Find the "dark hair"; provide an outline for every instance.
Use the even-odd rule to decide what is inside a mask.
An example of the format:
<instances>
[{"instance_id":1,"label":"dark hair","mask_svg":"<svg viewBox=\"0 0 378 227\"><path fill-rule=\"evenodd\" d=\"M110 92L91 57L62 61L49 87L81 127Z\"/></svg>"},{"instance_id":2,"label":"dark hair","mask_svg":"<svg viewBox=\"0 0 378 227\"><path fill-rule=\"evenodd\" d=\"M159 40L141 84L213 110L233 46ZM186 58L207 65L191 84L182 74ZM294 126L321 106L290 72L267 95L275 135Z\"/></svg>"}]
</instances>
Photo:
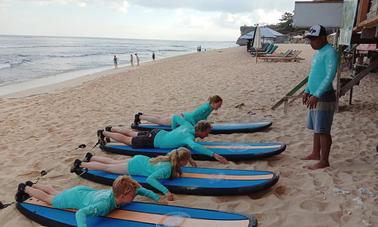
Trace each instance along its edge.
<instances>
[{"instance_id":1,"label":"dark hair","mask_svg":"<svg viewBox=\"0 0 378 227\"><path fill-rule=\"evenodd\" d=\"M221 97L219 95L215 95L211 97L209 97L209 101L211 105L213 103L222 102L223 101Z\"/></svg>"},{"instance_id":2,"label":"dark hair","mask_svg":"<svg viewBox=\"0 0 378 227\"><path fill-rule=\"evenodd\" d=\"M203 132L209 129L211 129L211 123L203 120L199 121L195 126L195 131Z\"/></svg>"}]
</instances>

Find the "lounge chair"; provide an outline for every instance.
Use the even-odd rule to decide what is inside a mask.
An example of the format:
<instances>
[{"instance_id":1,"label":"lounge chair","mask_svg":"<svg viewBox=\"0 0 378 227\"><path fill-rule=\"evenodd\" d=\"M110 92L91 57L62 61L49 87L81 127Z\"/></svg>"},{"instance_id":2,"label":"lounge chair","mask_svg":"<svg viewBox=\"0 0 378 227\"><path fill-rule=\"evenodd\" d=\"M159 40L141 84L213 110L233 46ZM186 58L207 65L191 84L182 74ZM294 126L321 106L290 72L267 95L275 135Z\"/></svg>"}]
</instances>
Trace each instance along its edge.
<instances>
[{"instance_id":1,"label":"lounge chair","mask_svg":"<svg viewBox=\"0 0 378 227\"><path fill-rule=\"evenodd\" d=\"M288 57L296 50L289 49L284 52L279 53L277 54L265 55L263 56L276 57Z\"/></svg>"},{"instance_id":2,"label":"lounge chair","mask_svg":"<svg viewBox=\"0 0 378 227\"><path fill-rule=\"evenodd\" d=\"M259 56L260 55L266 54L270 53L275 46L274 43L270 43L267 47L265 51L259 51L257 52ZM256 52L251 52L251 53L254 57L256 54Z\"/></svg>"},{"instance_id":3,"label":"lounge chair","mask_svg":"<svg viewBox=\"0 0 378 227\"><path fill-rule=\"evenodd\" d=\"M258 53L258 56L270 56L278 49L278 45L273 45L273 47L266 53Z\"/></svg>"},{"instance_id":4,"label":"lounge chair","mask_svg":"<svg viewBox=\"0 0 378 227\"><path fill-rule=\"evenodd\" d=\"M302 51L298 50L294 50L296 51L292 51L292 53L288 56L263 56L258 58L258 59L266 61L279 62L300 62L300 60L304 60L304 58L300 58L299 55Z\"/></svg>"},{"instance_id":5,"label":"lounge chair","mask_svg":"<svg viewBox=\"0 0 378 227\"><path fill-rule=\"evenodd\" d=\"M263 43L262 46L262 48L257 50L257 52L266 52L270 46L272 44L270 43ZM256 48L253 47L252 46L249 50L250 53L254 53L256 52Z\"/></svg>"}]
</instances>

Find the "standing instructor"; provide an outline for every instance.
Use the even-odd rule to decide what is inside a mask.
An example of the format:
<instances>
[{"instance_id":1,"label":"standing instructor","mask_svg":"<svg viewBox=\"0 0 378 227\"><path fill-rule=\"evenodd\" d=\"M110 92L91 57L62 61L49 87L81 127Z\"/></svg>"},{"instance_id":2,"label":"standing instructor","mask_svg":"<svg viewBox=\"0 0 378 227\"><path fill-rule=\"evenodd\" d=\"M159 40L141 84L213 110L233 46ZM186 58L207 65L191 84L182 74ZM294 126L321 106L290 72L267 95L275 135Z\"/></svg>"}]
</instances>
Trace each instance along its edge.
<instances>
[{"instance_id":1,"label":"standing instructor","mask_svg":"<svg viewBox=\"0 0 378 227\"><path fill-rule=\"evenodd\" d=\"M337 51L328 43L326 29L320 25L313 25L304 38L309 38L312 49L317 50L313 58L311 68L308 79L308 85L303 96L303 104L307 106L309 110L308 113L307 128L314 131L313 142L313 149L311 154L304 158L304 160L319 160L316 164L308 166L309 169L314 169L325 168L329 166L329 154L332 143L331 130L334 112L336 107L336 96L332 84L336 74L339 57Z\"/></svg>"}]
</instances>

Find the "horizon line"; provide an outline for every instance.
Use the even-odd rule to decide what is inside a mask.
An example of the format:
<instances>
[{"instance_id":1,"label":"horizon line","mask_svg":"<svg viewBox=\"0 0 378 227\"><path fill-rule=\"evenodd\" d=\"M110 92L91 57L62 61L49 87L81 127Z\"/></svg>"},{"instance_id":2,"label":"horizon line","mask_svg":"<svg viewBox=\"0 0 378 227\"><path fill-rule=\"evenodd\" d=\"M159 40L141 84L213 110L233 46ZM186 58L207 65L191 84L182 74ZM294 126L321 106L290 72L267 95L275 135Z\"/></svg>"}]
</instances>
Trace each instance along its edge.
<instances>
[{"instance_id":1,"label":"horizon line","mask_svg":"<svg viewBox=\"0 0 378 227\"><path fill-rule=\"evenodd\" d=\"M136 38L129 38L109 37L103 37L97 36L99 37L93 36L94 37L86 36L69 36L49 35L26 35L4 34L0 34L0 36L7 36L26 37L42 37L61 38L80 38L99 39L117 39L122 40L120 39L137 40L141 40L160 41L175 41L194 42L236 42L233 40L225 40L221 41L213 40L187 40L167 39L156 39Z\"/></svg>"}]
</instances>

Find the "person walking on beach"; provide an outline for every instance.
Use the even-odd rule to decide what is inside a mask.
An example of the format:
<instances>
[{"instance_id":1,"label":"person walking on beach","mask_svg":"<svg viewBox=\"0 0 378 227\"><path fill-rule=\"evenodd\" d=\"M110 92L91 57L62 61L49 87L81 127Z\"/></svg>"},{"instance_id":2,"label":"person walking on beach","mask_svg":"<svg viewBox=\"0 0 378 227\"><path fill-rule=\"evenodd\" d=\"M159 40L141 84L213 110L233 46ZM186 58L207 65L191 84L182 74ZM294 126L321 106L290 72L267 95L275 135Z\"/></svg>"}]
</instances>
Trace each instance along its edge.
<instances>
[{"instance_id":1,"label":"person walking on beach","mask_svg":"<svg viewBox=\"0 0 378 227\"><path fill-rule=\"evenodd\" d=\"M130 62L131 66L134 66L133 61L133 54L130 54Z\"/></svg>"},{"instance_id":2,"label":"person walking on beach","mask_svg":"<svg viewBox=\"0 0 378 227\"><path fill-rule=\"evenodd\" d=\"M227 159L220 155L215 153L199 143L195 142L195 137L198 137L202 139L208 136L211 130L211 123L204 121L200 121L194 126L187 121L181 118L179 122L180 126L171 131L155 129L151 131L137 132L127 128L121 127L106 127L105 130L98 130L97 134L100 144L106 144L106 138L110 138L116 141L133 147L134 148L162 148L175 149L183 146L188 147L200 154L212 157L216 160L224 164L228 164Z\"/></svg>"},{"instance_id":3,"label":"person walking on beach","mask_svg":"<svg viewBox=\"0 0 378 227\"><path fill-rule=\"evenodd\" d=\"M303 96L303 104L307 106L309 110L308 113L307 126L309 129L314 131L313 140L313 148L312 153L303 159L306 160L319 160L316 164L308 166L309 169L314 169L325 168L329 166L329 155L332 142L331 129L334 113L336 106L336 96L332 84L336 74L339 57L337 52L327 41L327 36L325 28L320 25L315 25L310 28L308 34L304 37L309 39L312 48L317 51L313 58L311 69L308 78L308 83Z\"/></svg>"},{"instance_id":4,"label":"person walking on beach","mask_svg":"<svg viewBox=\"0 0 378 227\"><path fill-rule=\"evenodd\" d=\"M136 54L138 53L135 53L137 64L138 67L139 65L140 60L138 55Z\"/></svg>"},{"instance_id":5,"label":"person walking on beach","mask_svg":"<svg viewBox=\"0 0 378 227\"><path fill-rule=\"evenodd\" d=\"M155 59L155 53L153 51L152 56L153 62Z\"/></svg>"},{"instance_id":6,"label":"person walking on beach","mask_svg":"<svg viewBox=\"0 0 378 227\"><path fill-rule=\"evenodd\" d=\"M117 68L118 66L118 59L116 55L114 55L113 59L114 63L114 67Z\"/></svg>"}]
</instances>

